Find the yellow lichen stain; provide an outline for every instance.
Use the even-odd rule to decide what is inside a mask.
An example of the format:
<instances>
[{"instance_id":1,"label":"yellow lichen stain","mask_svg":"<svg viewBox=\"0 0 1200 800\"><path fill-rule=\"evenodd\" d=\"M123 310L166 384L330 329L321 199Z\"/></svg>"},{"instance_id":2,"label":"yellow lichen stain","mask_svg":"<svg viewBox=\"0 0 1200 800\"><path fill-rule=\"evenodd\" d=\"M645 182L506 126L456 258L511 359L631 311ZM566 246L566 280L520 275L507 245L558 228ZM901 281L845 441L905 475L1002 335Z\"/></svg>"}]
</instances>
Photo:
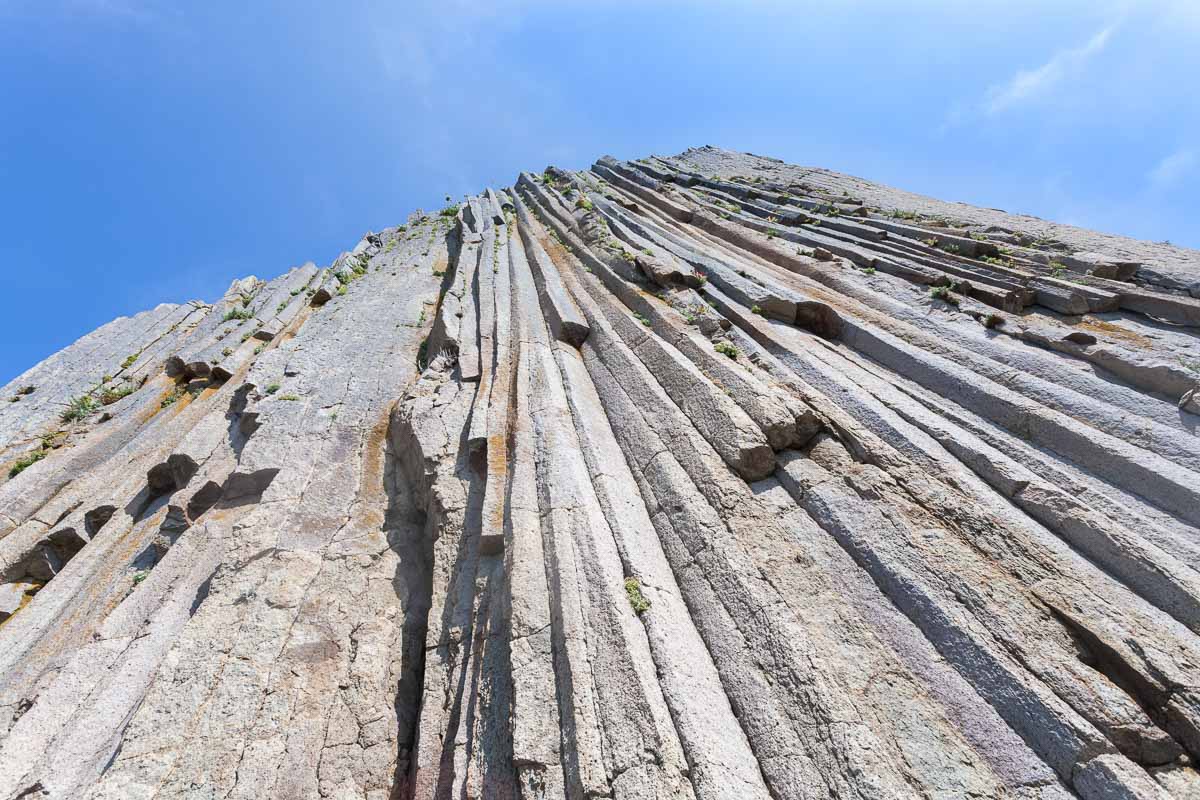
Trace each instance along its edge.
<instances>
[{"instance_id":1,"label":"yellow lichen stain","mask_svg":"<svg viewBox=\"0 0 1200 800\"><path fill-rule=\"evenodd\" d=\"M0 629L10 621L22 610L31 603L35 595L44 587L44 583L36 581L27 581L34 588L26 589L17 608L12 615L0 622Z\"/></svg>"},{"instance_id":2,"label":"yellow lichen stain","mask_svg":"<svg viewBox=\"0 0 1200 800\"><path fill-rule=\"evenodd\" d=\"M1123 343L1150 350L1154 345L1149 339L1121 325L1103 320L1090 315L1085 315L1073 322L1067 322L1071 327L1082 329L1119 340Z\"/></svg>"}]
</instances>

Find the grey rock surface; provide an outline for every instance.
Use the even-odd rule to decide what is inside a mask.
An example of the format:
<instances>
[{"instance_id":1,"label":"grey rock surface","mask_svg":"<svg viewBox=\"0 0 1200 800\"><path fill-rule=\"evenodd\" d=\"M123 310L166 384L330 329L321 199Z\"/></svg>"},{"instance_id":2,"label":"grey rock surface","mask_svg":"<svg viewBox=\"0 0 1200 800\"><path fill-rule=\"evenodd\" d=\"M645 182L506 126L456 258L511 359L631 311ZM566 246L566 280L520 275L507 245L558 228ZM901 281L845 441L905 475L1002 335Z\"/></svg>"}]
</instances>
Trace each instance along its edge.
<instances>
[{"instance_id":1,"label":"grey rock surface","mask_svg":"<svg viewBox=\"0 0 1200 800\"><path fill-rule=\"evenodd\" d=\"M324 269L308 263L271 280L237 279L217 302L168 305L110 323L12 380L0 398L0 800L158 798L642 798L792 800L827 798L1200 798L1200 790L1200 280L1200 253L922 197L828 171L707 147L629 162L606 157L582 173L554 168L362 238Z\"/></svg>"}]
</instances>

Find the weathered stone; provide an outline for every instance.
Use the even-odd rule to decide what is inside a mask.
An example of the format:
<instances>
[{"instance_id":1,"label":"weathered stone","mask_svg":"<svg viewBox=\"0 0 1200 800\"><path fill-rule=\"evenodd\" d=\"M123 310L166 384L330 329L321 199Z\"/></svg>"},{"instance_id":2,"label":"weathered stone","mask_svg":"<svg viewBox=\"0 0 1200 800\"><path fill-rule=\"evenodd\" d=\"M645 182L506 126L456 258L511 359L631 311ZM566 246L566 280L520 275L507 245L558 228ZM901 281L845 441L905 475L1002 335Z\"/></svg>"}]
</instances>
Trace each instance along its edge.
<instances>
[{"instance_id":1,"label":"weathered stone","mask_svg":"<svg viewBox=\"0 0 1200 800\"><path fill-rule=\"evenodd\" d=\"M1200 788L1200 441L1195 253L910 195L846 176L711 147L627 162L605 157L584 173L554 167L362 238L325 270L308 263L270 280L238 279L214 304L168 305L108 324L0 388L0 566L0 800L27 798L547 798L812 800L816 798L1193 798Z\"/></svg>"}]
</instances>

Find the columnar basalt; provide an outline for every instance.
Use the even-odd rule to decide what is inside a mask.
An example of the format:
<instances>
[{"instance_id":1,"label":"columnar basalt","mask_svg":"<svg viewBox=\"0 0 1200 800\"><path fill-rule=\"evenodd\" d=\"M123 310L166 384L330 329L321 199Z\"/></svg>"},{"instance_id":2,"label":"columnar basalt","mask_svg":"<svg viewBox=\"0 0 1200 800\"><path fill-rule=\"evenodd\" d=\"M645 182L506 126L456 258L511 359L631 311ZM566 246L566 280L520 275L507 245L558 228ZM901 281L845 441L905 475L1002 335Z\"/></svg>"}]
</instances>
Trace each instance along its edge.
<instances>
[{"instance_id":1,"label":"columnar basalt","mask_svg":"<svg viewBox=\"0 0 1200 800\"><path fill-rule=\"evenodd\" d=\"M1200 790L1200 254L904 193L844 175L708 147L631 162L602 157L586 172L552 168L366 237L324 269L307 263L273 280L238 279L216 304L165 305L96 330L3 387L0 423L0 798L572 798L1198 798Z\"/></svg>"}]
</instances>

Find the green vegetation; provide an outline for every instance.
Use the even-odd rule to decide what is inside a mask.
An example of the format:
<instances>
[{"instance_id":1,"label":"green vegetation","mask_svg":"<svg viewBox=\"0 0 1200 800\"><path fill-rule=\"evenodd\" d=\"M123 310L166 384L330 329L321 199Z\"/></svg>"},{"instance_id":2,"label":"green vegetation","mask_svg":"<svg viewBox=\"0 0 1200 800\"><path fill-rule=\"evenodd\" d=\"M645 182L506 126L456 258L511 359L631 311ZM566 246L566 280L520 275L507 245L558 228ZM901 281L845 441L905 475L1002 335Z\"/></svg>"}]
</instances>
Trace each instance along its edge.
<instances>
[{"instance_id":1,"label":"green vegetation","mask_svg":"<svg viewBox=\"0 0 1200 800\"><path fill-rule=\"evenodd\" d=\"M951 305L957 306L961 300L951 292L950 288L946 286L936 286L931 289L930 296L934 299L941 300Z\"/></svg>"},{"instance_id":2,"label":"green vegetation","mask_svg":"<svg viewBox=\"0 0 1200 800\"><path fill-rule=\"evenodd\" d=\"M128 355L125 359L120 365L122 369L127 369L131 367L137 360L140 355L140 350L139 352Z\"/></svg>"},{"instance_id":3,"label":"green vegetation","mask_svg":"<svg viewBox=\"0 0 1200 800\"><path fill-rule=\"evenodd\" d=\"M273 382L264 389L267 394L275 394L281 387L278 382Z\"/></svg>"},{"instance_id":4,"label":"green vegetation","mask_svg":"<svg viewBox=\"0 0 1200 800\"><path fill-rule=\"evenodd\" d=\"M1055 278L1063 278L1067 271L1066 267L1060 262L1053 260L1051 260L1048 265L1050 269L1051 276Z\"/></svg>"},{"instance_id":5,"label":"green vegetation","mask_svg":"<svg viewBox=\"0 0 1200 800\"><path fill-rule=\"evenodd\" d=\"M266 345L258 345L253 352L254 355L259 355L263 350L265 346Z\"/></svg>"},{"instance_id":6,"label":"green vegetation","mask_svg":"<svg viewBox=\"0 0 1200 800\"><path fill-rule=\"evenodd\" d=\"M426 337L421 342L418 349L416 360L418 371L424 372L428 365L428 338Z\"/></svg>"},{"instance_id":7,"label":"green vegetation","mask_svg":"<svg viewBox=\"0 0 1200 800\"><path fill-rule=\"evenodd\" d=\"M708 280L707 276L705 273L697 271L695 274L699 285L701 287L705 286Z\"/></svg>"},{"instance_id":8,"label":"green vegetation","mask_svg":"<svg viewBox=\"0 0 1200 800\"><path fill-rule=\"evenodd\" d=\"M136 586L145 580L149 575L149 570L138 570L134 575L132 581L133 585Z\"/></svg>"},{"instance_id":9,"label":"green vegetation","mask_svg":"<svg viewBox=\"0 0 1200 800\"><path fill-rule=\"evenodd\" d=\"M235 320L245 320L253 318L253 312L249 310L250 309L244 306L240 308L236 307L232 308L226 312L223 318L223 321Z\"/></svg>"},{"instance_id":10,"label":"green vegetation","mask_svg":"<svg viewBox=\"0 0 1200 800\"><path fill-rule=\"evenodd\" d=\"M751 308L750 310L752 314L761 315L763 314L763 310L759 305L755 304Z\"/></svg>"},{"instance_id":11,"label":"green vegetation","mask_svg":"<svg viewBox=\"0 0 1200 800\"><path fill-rule=\"evenodd\" d=\"M1003 317L994 313L989 313L984 319L984 324L986 328L992 329L1000 327L1004 325L1005 321Z\"/></svg>"},{"instance_id":12,"label":"green vegetation","mask_svg":"<svg viewBox=\"0 0 1200 800\"><path fill-rule=\"evenodd\" d=\"M716 351L725 355L732 359L736 360L739 355L738 349L733 345L731 343L722 341L715 344L714 347Z\"/></svg>"},{"instance_id":13,"label":"green vegetation","mask_svg":"<svg viewBox=\"0 0 1200 800\"><path fill-rule=\"evenodd\" d=\"M876 269L874 266L870 266L863 269L863 272L868 275L872 275L876 274Z\"/></svg>"},{"instance_id":14,"label":"green vegetation","mask_svg":"<svg viewBox=\"0 0 1200 800\"><path fill-rule=\"evenodd\" d=\"M10 469L8 475L10 479L15 477L31 465L43 459L47 454L46 450L43 448L26 455L17 460Z\"/></svg>"},{"instance_id":15,"label":"green vegetation","mask_svg":"<svg viewBox=\"0 0 1200 800\"><path fill-rule=\"evenodd\" d=\"M345 284L340 284L336 293L340 296L344 296L347 292L347 288Z\"/></svg>"},{"instance_id":16,"label":"green vegetation","mask_svg":"<svg viewBox=\"0 0 1200 800\"><path fill-rule=\"evenodd\" d=\"M185 388L181 385L177 385L170 393L163 398L160 404L160 408L163 409L167 408L182 398L185 392Z\"/></svg>"},{"instance_id":17,"label":"green vegetation","mask_svg":"<svg viewBox=\"0 0 1200 800\"><path fill-rule=\"evenodd\" d=\"M591 201L585 196L581 195L575 202L575 208L589 211L593 210L594 207Z\"/></svg>"},{"instance_id":18,"label":"green vegetation","mask_svg":"<svg viewBox=\"0 0 1200 800\"><path fill-rule=\"evenodd\" d=\"M633 312L634 318L638 320L642 325L649 327L651 323L645 316L638 312Z\"/></svg>"},{"instance_id":19,"label":"green vegetation","mask_svg":"<svg viewBox=\"0 0 1200 800\"><path fill-rule=\"evenodd\" d=\"M640 615L649 609L651 605L650 601L642 594L640 582L636 577L631 577L624 580L624 588L631 606L635 613Z\"/></svg>"},{"instance_id":20,"label":"green vegetation","mask_svg":"<svg viewBox=\"0 0 1200 800\"><path fill-rule=\"evenodd\" d=\"M96 410L98 405L95 400L91 395L86 394L71 398L68 402L66 408L60 415L61 422L70 422L79 421L84 419Z\"/></svg>"},{"instance_id":21,"label":"green vegetation","mask_svg":"<svg viewBox=\"0 0 1200 800\"><path fill-rule=\"evenodd\" d=\"M101 405L110 405L133 393L138 388L130 384L124 384L118 387L103 389L100 398Z\"/></svg>"},{"instance_id":22,"label":"green vegetation","mask_svg":"<svg viewBox=\"0 0 1200 800\"><path fill-rule=\"evenodd\" d=\"M278 399L284 401L296 401L300 400L300 396L293 394L285 394L279 396Z\"/></svg>"},{"instance_id":23,"label":"green vegetation","mask_svg":"<svg viewBox=\"0 0 1200 800\"><path fill-rule=\"evenodd\" d=\"M276 314L281 313L287 306L287 301L281 301L276 308Z\"/></svg>"},{"instance_id":24,"label":"green vegetation","mask_svg":"<svg viewBox=\"0 0 1200 800\"><path fill-rule=\"evenodd\" d=\"M453 204L442 209L439 213L441 217L448 218L452 218L458 215L460 208L458 204Z\"/></svg>"}]
</instances>

